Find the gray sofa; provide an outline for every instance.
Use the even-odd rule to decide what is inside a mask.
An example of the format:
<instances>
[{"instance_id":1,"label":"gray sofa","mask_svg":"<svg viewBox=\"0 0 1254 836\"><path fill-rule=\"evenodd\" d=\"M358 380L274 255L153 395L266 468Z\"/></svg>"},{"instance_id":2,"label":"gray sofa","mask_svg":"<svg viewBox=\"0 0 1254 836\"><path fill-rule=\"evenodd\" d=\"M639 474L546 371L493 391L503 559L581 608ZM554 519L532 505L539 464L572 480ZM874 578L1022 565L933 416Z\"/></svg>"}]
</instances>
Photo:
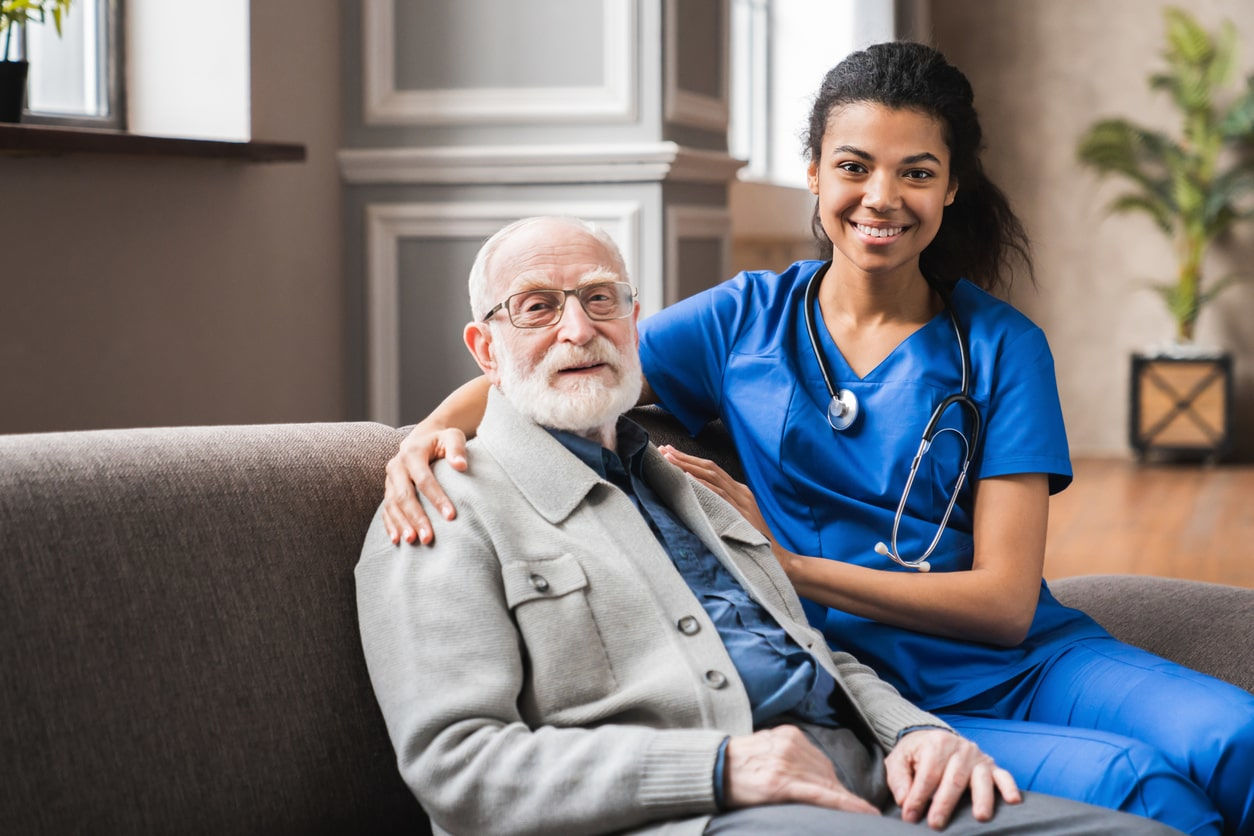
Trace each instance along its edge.
<instances>
[{"instance_id":1,"label":"gray sofa","mask_svg":"<svg viewBox=\"0 0 1254 836\"><path fill-rule=\"evenodd\" d=\"M400 779L362 661L355 617L353 573L362 539L380 498L383 464L396 448L403 431L368 422L148 429L0 436L0 821L6 834L213 833L217 834L428 833L426 818ZM1054 585L1062 599L1083 606L1123 637L1249 688L1254 687L1254 590L1146 578L1074 578ZM699 443L681 437L665 414L649 409L638 413L656 435L733 463L723 435L710 430Z\"/></svg>"}]
</instances>

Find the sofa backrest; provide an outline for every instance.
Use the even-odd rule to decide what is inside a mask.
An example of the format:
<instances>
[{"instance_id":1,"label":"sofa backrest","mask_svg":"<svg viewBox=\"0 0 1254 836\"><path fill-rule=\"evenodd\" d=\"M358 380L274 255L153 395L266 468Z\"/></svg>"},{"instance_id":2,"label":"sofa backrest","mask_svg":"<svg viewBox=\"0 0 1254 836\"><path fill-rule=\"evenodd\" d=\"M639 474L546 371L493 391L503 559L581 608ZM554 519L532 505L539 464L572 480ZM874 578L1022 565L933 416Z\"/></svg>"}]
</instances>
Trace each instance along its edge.
<instances>
[{"instance_id":1,"label":"sofa backrest","mask_svg":"<svg viewBox=\"0 0 1254 836\"><path fill-rule=\"evenodd\" d=\"M0 789L0 820L10 833L427 833L427 821L399 775L361 655L352 575L367 527L382 496L383 463L396 451L402 432L375 423L336 423L106 431L0 436Z\"/></svg>"},{"instance_id":2,"label":"sofa backrest","mask_svg":"<svg viewBox=\"0 0 1254 836\"><path fill-rule=\"evenodd\" d=\"M720 420L715 420L701 429L694 438L671 413L658 406L635 407L627 414L649 432L651 442L658 446L671 445L684 452L712 460L739 481L745 481L742 465L729 432Z\"/></svg>"}]
</instances>

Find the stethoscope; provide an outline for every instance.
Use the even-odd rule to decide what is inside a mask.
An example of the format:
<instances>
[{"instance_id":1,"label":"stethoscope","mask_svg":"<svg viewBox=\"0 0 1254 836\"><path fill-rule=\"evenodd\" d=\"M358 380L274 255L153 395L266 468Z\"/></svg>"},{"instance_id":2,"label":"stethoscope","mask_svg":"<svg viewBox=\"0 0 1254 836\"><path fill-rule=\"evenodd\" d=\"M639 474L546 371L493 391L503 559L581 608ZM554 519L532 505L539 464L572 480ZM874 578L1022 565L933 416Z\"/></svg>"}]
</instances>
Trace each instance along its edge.
<instances>
[{"instance_id":1,"label":"stethoscope","mask_svg":"<svg viewBox=\"0 0 1254 836\"><path fill-rule=\"evenodd\" d=\"M981 413L971 395L971 368L968 339L952 307L948 293L938 289L955 334L960 357L962 375L960 391L944 397L935 408L925 428L896 511L889 545L879 541L874 548L875 552L904 567L927 573L931 568L927 560L938 544L948 523L978 445L981 429ZM898 532L908 497L923 456L928 452L935 437L944 432L953 432L961 440L964 450L961 468L945 511L936 533L923 555L913 560L903 558L898 551ZM830 261L811 277L805 290L804 317L810 342L830 397L826 418L835 431L847 430L856 420L860 411L859 401L853 391L838 388L826 356L820 348L817 332L815 309L818 286L830 266ZM937 427L944 414L953 405L966 410L971 416L970 440L954 427Z\"/></svg>"}]
</instances>

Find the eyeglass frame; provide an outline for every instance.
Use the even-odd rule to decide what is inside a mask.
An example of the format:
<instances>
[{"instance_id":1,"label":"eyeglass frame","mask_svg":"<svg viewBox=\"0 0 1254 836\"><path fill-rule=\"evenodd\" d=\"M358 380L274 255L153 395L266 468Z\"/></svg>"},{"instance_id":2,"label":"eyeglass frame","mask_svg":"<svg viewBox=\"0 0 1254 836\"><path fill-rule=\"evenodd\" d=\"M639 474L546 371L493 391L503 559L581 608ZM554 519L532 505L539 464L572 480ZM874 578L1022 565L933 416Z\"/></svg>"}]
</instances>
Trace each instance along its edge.
<instances>
[{"instance_id":1,"label":"eyeglass frame","mask_svg":"<svg viewBox=\"0 0 1254 836\"><path fill-rule=\"evenodd\" d=\"M613 281L595 281L569 289L551 288L529 288L512 293L491 309L480 321L487 324L499 312L504 309L513 327L525 330L531 330L555 326L561 322L568 299L573 295L578 301L581 308L591 321L608 322L620 320L629 317L634 309L638 294L637 288L629 282L618 280ZM556 318L551 322L538 325L520 325L514 321L513 315L508 306L511 299L517 296L536 292L562 293L562 300L557 310ZM580 293L588 290L609 286L617 288L626 287L630 292L631 304L623 314L611 317L598 317L589 312Z\"/></svg>"}]
</instances>

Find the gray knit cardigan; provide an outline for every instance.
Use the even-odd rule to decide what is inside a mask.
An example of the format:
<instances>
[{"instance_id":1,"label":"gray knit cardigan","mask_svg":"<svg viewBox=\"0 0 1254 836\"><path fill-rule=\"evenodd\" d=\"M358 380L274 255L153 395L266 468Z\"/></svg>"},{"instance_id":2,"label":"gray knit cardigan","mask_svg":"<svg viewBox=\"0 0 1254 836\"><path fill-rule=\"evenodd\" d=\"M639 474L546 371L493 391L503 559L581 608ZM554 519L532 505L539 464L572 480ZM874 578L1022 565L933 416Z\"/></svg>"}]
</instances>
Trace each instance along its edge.
<instances>
[{"instance_id":1,"label":"gray knit cardigan","mask_svg":"<svg viewBox=\"0 0 1254 836\"><path fill-rule=\"evenodd\" d=\"M494 389L478 436L469 446L469 475L438 465L437 476L459 511L455 521L435 520L435 547L393 546L376 514L356 570L360 625L367 664L404 779L431 817L438 833L596 834L655 824L675 833L700 833L715 807L711 772L722 739L753 732L749 700L719 634L628 497L598 476L541 428L520 416ZM643 475L654 490L803 647L809 648L829 671L887 752L905 727L946 724L916 708L850 655L830 651L820 633L807 625L798 598L763 537L730 506L648 448Z\"/></svg>"}]
</instances>

